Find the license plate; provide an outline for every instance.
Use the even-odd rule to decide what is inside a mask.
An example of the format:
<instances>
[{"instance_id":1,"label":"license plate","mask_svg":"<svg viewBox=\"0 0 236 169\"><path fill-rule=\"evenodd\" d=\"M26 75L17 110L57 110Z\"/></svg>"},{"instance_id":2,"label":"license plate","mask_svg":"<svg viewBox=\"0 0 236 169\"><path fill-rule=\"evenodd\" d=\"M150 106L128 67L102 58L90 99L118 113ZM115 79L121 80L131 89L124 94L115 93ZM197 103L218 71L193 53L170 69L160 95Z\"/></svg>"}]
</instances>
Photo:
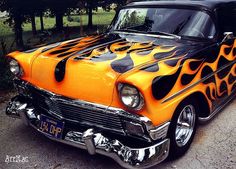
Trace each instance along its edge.
<instances>
[{"instance_id":1,"label":"license plate","mask_svg":"<svg viewBox=\"0 0 236 169\"><path fill-rule=\"evenodd\" d=\"M59 139L63 138L62 137L63 130L64 126L64 122L59 121L48 117L47 116L41 115L40 118L40 125L39 130L48 135L49 136Z\"/></svg>"}]
</instances>

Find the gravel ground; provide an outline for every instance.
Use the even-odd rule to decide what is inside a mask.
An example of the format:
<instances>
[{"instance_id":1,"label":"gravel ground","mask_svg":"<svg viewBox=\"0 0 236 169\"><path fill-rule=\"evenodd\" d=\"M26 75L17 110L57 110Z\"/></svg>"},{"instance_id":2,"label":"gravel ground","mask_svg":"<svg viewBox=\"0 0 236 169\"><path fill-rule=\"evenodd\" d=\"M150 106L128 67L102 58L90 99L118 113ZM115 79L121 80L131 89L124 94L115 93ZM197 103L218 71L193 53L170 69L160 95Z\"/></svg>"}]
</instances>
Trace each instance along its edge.
<instances>
[{"instance_id":1,"label":"gravel ground","mask_svg":"<svg viewBox=\"0 0 236 169\"><path fill-rule=\"evenodd\" d=\"M78 149L59 143L54 142L41 135L30 128L25 127L20 120L10 118L5 115L5 107L10 94L5 98L0 97L0 169L30 168L37 169L60 169L64 168L73 169L118 169L122 168L112 160L106 157L100 155L90 156L86 151ZM177 160L169 162L165 162L152 168L167 169L205 169L203 168L212 169L236 169L236 100L235 100L209 123L206 125L199 126L196 136L191 148L186 155ZM11 162L7 163L7 157L16 156L19 155L21 159L25 159L25 163L17 163Z\"/></svg>"}]
</instances>

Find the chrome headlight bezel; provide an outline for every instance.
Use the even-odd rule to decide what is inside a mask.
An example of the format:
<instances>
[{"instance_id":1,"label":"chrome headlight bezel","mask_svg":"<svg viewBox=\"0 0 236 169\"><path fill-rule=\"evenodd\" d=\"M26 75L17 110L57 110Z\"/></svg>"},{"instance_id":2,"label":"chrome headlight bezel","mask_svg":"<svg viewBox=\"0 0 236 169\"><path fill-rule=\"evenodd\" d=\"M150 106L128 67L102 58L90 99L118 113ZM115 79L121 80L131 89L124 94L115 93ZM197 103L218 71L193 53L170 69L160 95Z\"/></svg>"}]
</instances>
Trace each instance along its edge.
<instances>
[{"instance_id":1,"label":"chrome headlight bezel","mask_svg":"<svg viewBox=\"0 0 236 169\"><path fill-rule=\"evenodd\" d=\"M16 76L20 76L19 77L23 76L23 70L19 63L14 59L11 59L9 63L9 67L12 74Z\"/></svg>"},{"instance_id":2,"label":"chrome headlight bezel","mask_svg":"<svg viewBox=\"0 0 236 169\"><path fill-rule=\"evenodd\" d=\"M137 88L133 86L128 84L124 84L120 83L119 85L118 83L118 87L119 95L120 99L123 105L127 107L128 109L133 110L141 110L143 108L144 104L144 98L142 94Z\"/></svg>"}]
</instances>

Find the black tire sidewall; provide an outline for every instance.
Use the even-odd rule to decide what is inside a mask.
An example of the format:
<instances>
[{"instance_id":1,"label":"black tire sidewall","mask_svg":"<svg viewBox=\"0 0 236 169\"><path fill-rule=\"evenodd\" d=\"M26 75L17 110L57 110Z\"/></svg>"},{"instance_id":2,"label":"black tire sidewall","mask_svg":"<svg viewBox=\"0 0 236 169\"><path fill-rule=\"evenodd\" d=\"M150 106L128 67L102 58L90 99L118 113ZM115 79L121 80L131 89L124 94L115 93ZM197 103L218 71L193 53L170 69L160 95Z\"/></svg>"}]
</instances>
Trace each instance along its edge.
<instances>
[{"instance_id":1,"label":"black tire sidewall","mask_svg":"<svg viewBox=\"0 0 236 169\"><path fill-rule=\"evenodd\" d=\"M198 117L199 111L198 106L194 101L190 100L186 100L181 103L180 104L177 108L172 119L171 123L169 128L168 135L170 139L170 146L169 159L172 160L176 159L180 157L185 154L188 150L194 138L196 131L198 123ZM191 105L194 107L196 116L195 119L195 123L194 127L193 132L189 140L184 146L180 147L177 144L175 138L175 134L177 123L178 118L181 112L186 105Z\"/></svg>"}]
</instances>

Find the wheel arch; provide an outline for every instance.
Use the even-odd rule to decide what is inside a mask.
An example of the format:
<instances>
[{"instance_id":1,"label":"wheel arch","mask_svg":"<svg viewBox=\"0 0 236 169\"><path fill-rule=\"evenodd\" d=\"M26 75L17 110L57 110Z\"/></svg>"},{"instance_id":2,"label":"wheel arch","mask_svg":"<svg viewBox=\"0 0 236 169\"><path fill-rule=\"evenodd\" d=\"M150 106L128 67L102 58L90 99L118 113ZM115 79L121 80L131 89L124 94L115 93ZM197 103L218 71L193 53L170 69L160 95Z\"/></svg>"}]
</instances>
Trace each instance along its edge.
<instances>
[{"instance_id":1,"label":"wheel arch","mask_svg":"<svg viewBox=\"0 0 236 169\"><path fill-rule=\"evenodd\" d=\"M198 111L199 111L198 113L199 117L203 118L204 117L208 117L210 114L210 107L206 98L204 94L200 92L195 92L191 94L183 99L178 105L175 110L175 112L179 109L179 107L183 105L185 103L190 101L190 100L195 103L198 107ZM175 113L172 115L174 116Z\"/></svg>"}]
</instances>

